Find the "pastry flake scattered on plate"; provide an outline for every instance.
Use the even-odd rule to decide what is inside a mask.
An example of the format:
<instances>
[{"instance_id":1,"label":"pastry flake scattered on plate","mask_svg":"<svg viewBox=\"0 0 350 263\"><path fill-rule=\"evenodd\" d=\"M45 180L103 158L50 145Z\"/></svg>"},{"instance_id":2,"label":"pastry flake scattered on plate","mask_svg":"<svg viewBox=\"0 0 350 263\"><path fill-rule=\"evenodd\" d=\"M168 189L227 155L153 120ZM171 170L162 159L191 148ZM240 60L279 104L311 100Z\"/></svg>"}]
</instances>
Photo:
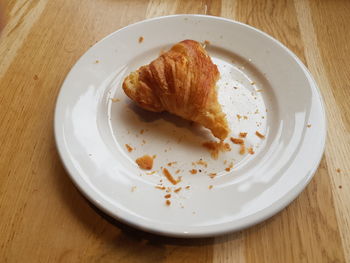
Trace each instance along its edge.
<instances>
[{"instance_id":1,"label":"pastry flake scattered on plate","mask_svg":"<svg viewBox=\"0 0 350 263\"><path fill-rule=\"evenodd\" d=\"M212 134L221 140L224 140L230 132L226 118L218 101L216 83L220 75L218 69L200 43L192 40L185 40L176 44L168 51L162 54L148 65L141 67L126 77L123 83L123 89L126 94L142 108L150 111L157 112L167 111L188 120L196 122L211 130Z\"/></svg>"}]
</instances>

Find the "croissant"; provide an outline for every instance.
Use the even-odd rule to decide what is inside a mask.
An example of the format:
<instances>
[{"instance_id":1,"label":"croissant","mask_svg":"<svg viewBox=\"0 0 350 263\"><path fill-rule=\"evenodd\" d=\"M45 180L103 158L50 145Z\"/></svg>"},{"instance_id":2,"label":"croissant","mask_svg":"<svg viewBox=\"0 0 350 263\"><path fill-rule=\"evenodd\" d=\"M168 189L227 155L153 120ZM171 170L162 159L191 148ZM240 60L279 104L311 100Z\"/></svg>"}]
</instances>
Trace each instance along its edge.
<instances>
[{"instance_id":1,"label":"croissant","mask_svg":"<svg viewBox=\"0 0 350 263\"><path fill-rule=\"evenodd\" d=\"M218 101L216 83L220 75L216 65L212 62L210 57L200 43L192 40L185 40L176 44L168 51L162 54L148 65L140 67L137 71L131 73L125 79L122 87L127 96L137 103L142 108L150 111L157 112L167 111L183 118L200 124L209 129L215 137L224 140L230 132L226 118Z\"/></svg>"}]
</instances>

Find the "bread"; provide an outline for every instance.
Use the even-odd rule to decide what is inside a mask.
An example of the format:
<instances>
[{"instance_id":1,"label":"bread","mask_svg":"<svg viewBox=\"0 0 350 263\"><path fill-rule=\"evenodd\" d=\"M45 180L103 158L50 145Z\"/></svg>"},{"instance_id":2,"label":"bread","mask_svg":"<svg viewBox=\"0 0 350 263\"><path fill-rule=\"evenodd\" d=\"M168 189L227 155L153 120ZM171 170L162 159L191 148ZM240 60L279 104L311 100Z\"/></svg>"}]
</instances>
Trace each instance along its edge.
<instances>
[{"instance_id":1,"label":"bread","mask_svg":"<svg viewBox=\"0 0 350 263\"><path fill-rule=\"evenodd\" d=\"M220 75L216 65L211 60L204 48L198 42L191 40L185 40L176 44L168 51L162 54L148 65L140 67L137 71L131 73L125 79L123 83L123 89L127 96L137 103L142 108L150 111L157 112L167 111L183 118L200 124L209 129L215 137L224 140L230 132L225 115L222 111L221 106L218 102L216 83Z\"/></svg>"}]
</instances>

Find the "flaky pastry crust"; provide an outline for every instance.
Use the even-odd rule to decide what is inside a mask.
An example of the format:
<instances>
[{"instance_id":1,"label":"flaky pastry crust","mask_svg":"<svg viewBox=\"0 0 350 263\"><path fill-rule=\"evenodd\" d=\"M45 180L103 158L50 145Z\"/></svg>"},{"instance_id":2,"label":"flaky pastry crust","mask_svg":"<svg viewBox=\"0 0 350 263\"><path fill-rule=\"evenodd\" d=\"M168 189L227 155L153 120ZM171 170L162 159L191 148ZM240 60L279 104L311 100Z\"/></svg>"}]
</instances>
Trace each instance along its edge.
<instances>
[{"instance_id":1,"label":"flaky pastry crust","mask_svg":"<svg viewBox=\"0 0 350 263\"><path fill-rule=\"evenodd\" d=\"M140 67L137 71L133 72L124 79L123 86L124 92L141 107L149 111L158 112L167 111L183 118L200 124L209 129L215 137L223 140L229 135L229 129L226 118L218 101L216 83L220 75L216 65L212 62L210 57L200 43L192 40L185 40L176 44L168 51L162 54L148 65Z\"/></svg>"}]
</instances>

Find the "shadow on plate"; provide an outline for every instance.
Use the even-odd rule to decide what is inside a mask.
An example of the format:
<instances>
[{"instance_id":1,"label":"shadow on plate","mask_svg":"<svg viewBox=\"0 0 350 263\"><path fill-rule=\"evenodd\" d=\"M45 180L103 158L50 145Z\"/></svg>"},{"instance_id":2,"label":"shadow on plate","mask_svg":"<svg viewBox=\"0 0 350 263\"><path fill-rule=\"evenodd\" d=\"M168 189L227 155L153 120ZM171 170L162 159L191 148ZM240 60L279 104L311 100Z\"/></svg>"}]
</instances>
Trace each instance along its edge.
<instances>
[{"instance_id":1,"label":"shadow on plate","mask_svg":"<svg viewBox=\"0 0 350 263\"><path fill-rule=\"evenodd\" d=\"M155 135L154 137L164 141L171 140L175 141L179 140L189 146L202 148L202 144L204 141L217 140L211 133L209 130L198 124L184 119L175 115L165 112L158 113L147 111L137 106L134 102L131 101L126 104L126 111L120 117L123 126L130 131L136 131L140 130L140 127L149 129Z\"/></svg>"}]
</instances>

